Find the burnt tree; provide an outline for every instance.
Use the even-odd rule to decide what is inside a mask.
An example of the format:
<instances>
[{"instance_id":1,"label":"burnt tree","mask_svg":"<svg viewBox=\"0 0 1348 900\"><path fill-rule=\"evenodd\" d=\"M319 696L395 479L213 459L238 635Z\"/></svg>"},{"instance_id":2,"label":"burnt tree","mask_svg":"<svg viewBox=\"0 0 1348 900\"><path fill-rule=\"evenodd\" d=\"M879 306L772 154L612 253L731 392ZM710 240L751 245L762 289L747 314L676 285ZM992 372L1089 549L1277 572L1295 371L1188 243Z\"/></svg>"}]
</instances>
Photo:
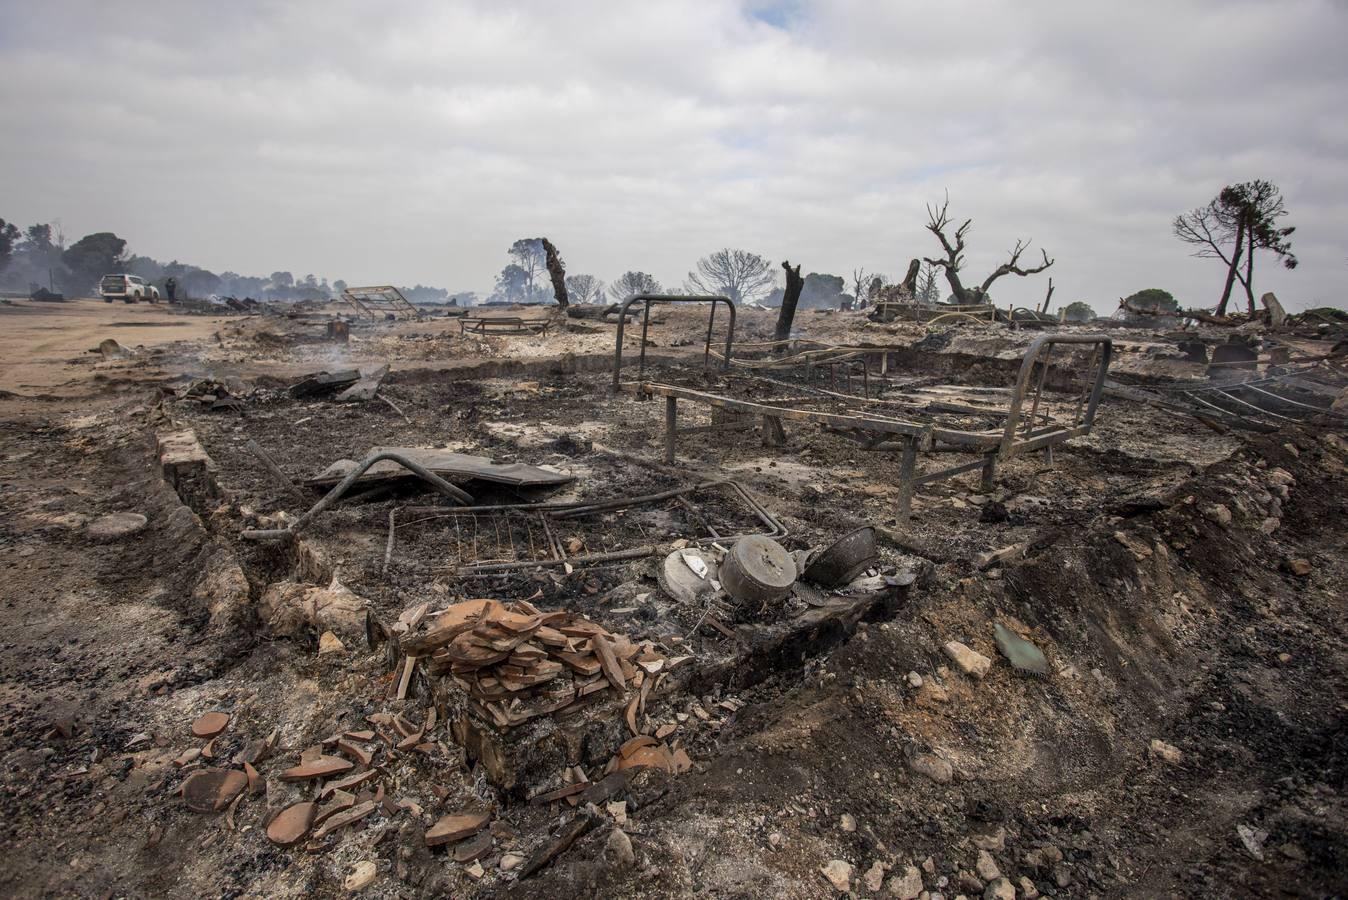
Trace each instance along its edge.
<instances>
[{"instance_id":1,"label":"burnt tree","mask_svg":"<svg viewBox=\"0 0 1348 900\"><path fill-rule=\"evenodd\" d=\"M774 341L783 342L788 341L797 306L804 286L804 280L800 274L800 264L793 268L787 260L781 264L786 273L786 284L774 336Z\"/></svg>"},{"instance_id":2,"label":"burnt tree","mask_svg":"<svg viewBox=\"0 0 1348 900\"><path fill-rule=\"evenodd\" d=\"M929 221L926 228L936 236L946 256L941 259L925 258L926 263L943 268L957 305L974 305L988 302L989 289L996 280L1008 274L1024 277L1042 272L1052 266L1055 260L1048 258L1046 251L1041 250L1043 261L1041 265L1025 268L1020 266L1020 257L1030 246L1030 242L1018 240L1011 251L1009 260L999 266L976 287L966 287L959 274L963 269L967 235L972 225L972 219L966 219L948 236L945 231L953 224L948 213L948 196L939 209L928 206Z\"/></svg>"},{"instance_id":3,"label":"burnt tree","mask_svg":"<svg viewBox=\"0 0 1348 900\"><path fill-rule=\"evenodd\" d=\"M545 265L553 285L554 295L557 303L563 310L569 306L564 266L556 248L548 238L539 238L545 254Z\"/></svg>"},{"instance_id":4,"label":"burnt tree","mask_svg":"<svg viewBox=\"0 0 1348 900\"><path fill-rule=\"evenodd\" d=\"M912 259L910 263L903 280L901 286L909 298L915 298L917 294L917 287L921 264L921 259Z\"/></svg>"}]
</instances>

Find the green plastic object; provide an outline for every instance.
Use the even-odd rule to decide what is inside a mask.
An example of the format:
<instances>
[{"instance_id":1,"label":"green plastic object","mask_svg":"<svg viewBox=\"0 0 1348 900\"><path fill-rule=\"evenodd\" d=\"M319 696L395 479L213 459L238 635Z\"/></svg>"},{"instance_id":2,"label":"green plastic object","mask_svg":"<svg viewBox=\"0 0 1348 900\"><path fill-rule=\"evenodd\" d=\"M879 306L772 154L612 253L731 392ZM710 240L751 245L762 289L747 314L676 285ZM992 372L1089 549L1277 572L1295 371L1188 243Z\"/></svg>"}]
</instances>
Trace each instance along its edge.
<instances>
[{"instance_id":1,"label":"green plastic object","mask_svg":"<svg viewBox=\"0 0 1348 900\"><path fill-rule=\"evenodd\" d=\"M994 637L997 648L1016 670L1044 677L1050 673L1046 657L1034 644L1021 638L1000 623L994 623Z\"/></svg>"}]
</instances>

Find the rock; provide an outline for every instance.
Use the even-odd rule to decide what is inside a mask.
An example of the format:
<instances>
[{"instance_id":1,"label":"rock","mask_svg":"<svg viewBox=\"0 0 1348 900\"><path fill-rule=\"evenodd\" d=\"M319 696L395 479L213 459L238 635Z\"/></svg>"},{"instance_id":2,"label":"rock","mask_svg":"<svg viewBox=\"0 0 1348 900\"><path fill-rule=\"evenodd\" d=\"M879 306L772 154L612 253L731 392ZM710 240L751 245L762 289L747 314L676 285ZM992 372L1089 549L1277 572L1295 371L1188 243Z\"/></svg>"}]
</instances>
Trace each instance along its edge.
<instances>
[{"instance_id":1,"label":"rock","mask_svg":"<svg viewBox=\"0 0 1348 900\"><path fill-rule=\"evenodd\" d=\"M1268 836L1267 832L1244 824L1239 824L1236 828L1237 835L1247 852L1256 860L1263 861L1265 857L1263 845Z\"/></svg>"},{"instance_id":2,"label":"rock","mask_svg":"<svg viewBox=\"0 0 1348 900\"><path fill-rule=\"evenodd\" d=\"M873 893L880 891L884 883L885 869L883 864L877 860L872 865L863 876L863 881L867 889Z\"/></svg>"},{"instance_id":3,"label":"rock","mask_svg":"<svg viewBox=\"0 0 1348 900\"><path fill-rule=\"evenodd\" d=\"M133 354L116 340L111 338L106 338L100 342L95 351L99 353L106 359L123 359L131 357Z\"/></svg>"},{"instance_id":4,"label":"rock","mask_svg":"<svg viewBox=\"0 0 1348 900\"><path fill-rule=\"evenodd\" d=\"M480 880L485 874L485 870L479 861L475 861L463 869L469 876L475 880Z\"/></svg>"},{"instance_id":5,"label":"rock","mask_svg":"<svg viewBox=\"0 0 1348 900\"><path fill-rule=\"evenodd\" d=\"M325 655L333 653L342 653L347 649L340 639L331 631L324 631L319 640L318 655Z\"/></svg>"},{"instance_id":6,"label":"rock","mask_svg":"<svg viewBox=\"0 0 1348 900\"><path fill-rule=\"evenodd\" d=\"M614 828L606 841L603 853L605 860L611 865L618 868L628 868L635 865L635 856L630 837L620 828Z\"/></svg>"},{"instance_id":7,"label":"rock","mask_svg":"<svg viewBox=\"0 0 1348 900\"><path fill-rule=\"evenodd\" d=\"M930 754L920 754L909 760L909 766L915 773L923 775L940 784L949 783L953 777L953 768L949 762Z\"/></svg>"},{"instance_id":8,"label":"rock","mask_svg":"<svg viewBox=\"0 0 1348 900\"><path fill-rule=\"evenodd\" d=\"M1071 884L1073 880L1070 868L1066 865L1062 863L1058 863L1054 868L1053 875L1054 881L1057 886L1061 888L1065 888Z\"/></svg>"},{"instance_id":9,"label":"rock","mask_svg":"<svg viewBox=\"0 0 1348 900\"><path fill-rule=\"evenodd\" d=\"M768 836L768 840L771 847L775 848L780 847L783 841L783 835L779 832L773 832Z\"/></svg>"},{"instance_id":10,"label":"rock","mask_svg":"<svg viewBox=\"0 0 1348 900\"><path fill-rule=\"evenodd\" d=\"M960 870L957 875L956 879L956 883L961 890L971 894L977 895L982 893L986 885L976 874L967 870Z\"/></svg>"},{"instance_id":11,"label":"rock","mask_svg":"<svg viewBox=\"0 0 1348 900\"><path fill-rule=\"evenodd\" d=\"M103 516L95 520L87 526L86 533L91 540L102 542L114 541L133 535L143 530L148 525L148 520L144 515L128 512L119 512Z\"/></svg>"},{"instance_id":12,"label":"rock","mask_svg":"<svg viewBox=\"0 0 1348 900\"><path fill-rule=\"evenodd\" d=\"M1279 846L1279 852L1288 859L1298 862L1304 862L1307 858L1305 852L1295 843L1288 842Z\"/></svg>"},{"instance_id":13,"label":"rock","mask_svg":"<svg viewBox=\"0 0 1348 900\"><path fill-rule=\"evenodd\" d=\"M1037 871L1048 871L1056 864L1063 860L1062 852L1055 846L1050 844L1026 853L1022 856L1026 866Z\"/></svg>"},{"instance_id":14,"label":"rock","mask_svg":"<svg viewBox=\"0 0 1348 900\"><path fill-rule=\"evenodd\" d=\"M1270 483L1282 486L1291 486L1295 484L1295 477L1285 469L1279 467L1267 471L1267 477Z\"/></svg>"},{"instance_id":15,"label":"rock","mask_svg":"<svg viewBox=\"0 0 1348 900\"><path fill-rule=\"evenodd\" d=\"M1202 512L1205 517L1217 524L1224 527L1230 526L1232 522L1232 514L1227 506L1220 504L1213 504L1203 508Z\"/></svg>"},{"instance_id":16,"label":"rock","mask_svg":"<svg viewBox=\"0 0 1348 900\"><path fill-rule=\"evenodd\" d=\"M991 832L972 835L973 845L981 850L994 851L1000 851L1004 849L1006 832L1004 827L999 826Z\"/></svg>"},{"instance_id":17,"label":"rock","mask_svg":"<svg viewBox=\"0 0 1348 900\"><path fill-rule=\"evenodd\" d=\"M1026 876L1021 876L1018 882L1020 891L1024 900L1036 900L1039 896L1039 892L1033 881Z\"/></svg>"},{"instance_id":18,"label":"rock","mask_svg":"<svg viewBox=\"0 0 1348 900\"><path fill-rule=\"evenodd\" d=\"M923 860L921 867L923 871L929 874L933 874L936 872L934 858L929 856Z\"/></svg>"},{"instance_id":19,"label":"rock","mask_svg":"<svg viewBox=\"0 0 1348 900\"><path fill-rule=\"evenodd\" d=\"M1288 559L1288 568L1295 576L1304 577L1310 575L1313 570L1312 564L1307 559L1301 558Z\"/></svg>"},{"instance_id":20,"label":"rock","mask_svg":"<svg viewBox=\"0 0 1348 900\"><path fill-rule=\"evenodd\" d=\"M904 869L901 875L891 878L888 884L888 892L898 900L916 900L923 891L923 885L922 874L916 866L908 865Z\"/></svg>"},{"instance_id":21,"label":"rock","mask_svg":"<svg viewBox=\"0 0 1348 900\"><path fill-rule=\"evenodd\" d=\"M334 578L328 588L294 582L278 582L269 586L258 603L258 615L265 629L273 636L303 638L315 631L330 631L345 642L357 643L365 638L366 601L352 592Z\"/></svg>"},{"instance_id":22,"label":"rock","mask_svg":"<svg viewBox=\"0 0 1348 900\"><path fill-rule=\"evenodd\" d=\"M515 853L507 852L502 855L499 863L499 867L502 872L512 871L524 862L525 858L521 855Z\"/></svg>"},{"instance_id":23,"label":"rock","mask_svg":"<svg viewBox=\"0 0 1348 900\"><path fill-rule=\"evenodd\" d=\"M837 891L844 893L849 890L853 866L842 860L834 859L821 868L822 874Z\"/></svg>"},{"instance_id":24,"label":"rock","mask_svg":"<svg viewBox=\"0 0 1348 900\"><path fill-rule=\"evenodd\" d=\"M975 871L982 880L986 882L991 882L1001 878L1001 873L995 861L991 855L987 850L980 850L975 867Z\"/></svg>"},{"instance_id":25,"label":"rock","mask_svg":"<svg viewBox=\"0 0 1348 900\"><path fill-rule=\"evenodd\" d=\"M224 628L236 630L243 613L251 606L251 586L232 552L218 547L207 559L202 576L193 589L192 600L209 611L211 622Z\"/></svg>"},{"instance_id":26,"label":"rock","mask_svg":"<svg viewBox=\"0 0 1348 900\"><path fill-rule=\"evenodd\" d=\"M372 884L377 876L377 867L374 861L365 860L357 863L345 879L343 885L346 890L352 892L358 892Z\"/></svg>"},{"instance_id":27,"label":"rock","mask_svg":"<svg viewBox=\"0 0 1348 900\"><path fill-rule=\"evenodd\" d=\"M998 877L988 884L983 894L984 900L1016 900L1016 889L1007 878Z\"/></svg>"},{"instance_id":28,"label":"rock","mask_svg":"<svg viewBox=\"0 0 1348 900\"><path fill-rule=\"evenodd\" d=\"M1172 745L1158 739L1152 739L1149 746L1149 752L1154 758L1158 758L1171 765L1181 765L1183 760L1183 752Z\"/></svg>"},{"instance_id":29,"label":"rock","mask_svg":"<svg viewBox=\"0 0 1348 900\"><path fill-rule=\"evenodd\" d=\"M851 814L843 813L840 818L840 827L844 832L851 833L856 831L857 825L855 818Z\"/></svg>"},{"instance_id":30,"label":"rock","mask_svg":"<svg viewBox=\"0 0 1348 900\"><path fill-rule=\"evenodd\" d=\"M921 688L924 682L924 681L921 675L915 671L910 671L907 676L907 680L910 686L914 688Z\"/></svg>"},{"instance_id":31,"label":"rock","mask_svg":"<svg viewBox=\"0 0 1348 900\"><path fill-rule=\"evenodd\" d=\"M964 674L977 679L983 678L990 668L992 663L991 659L975 651L958 641L950 641L944 645L944 652Z\"/></svg>"}]
</instances>

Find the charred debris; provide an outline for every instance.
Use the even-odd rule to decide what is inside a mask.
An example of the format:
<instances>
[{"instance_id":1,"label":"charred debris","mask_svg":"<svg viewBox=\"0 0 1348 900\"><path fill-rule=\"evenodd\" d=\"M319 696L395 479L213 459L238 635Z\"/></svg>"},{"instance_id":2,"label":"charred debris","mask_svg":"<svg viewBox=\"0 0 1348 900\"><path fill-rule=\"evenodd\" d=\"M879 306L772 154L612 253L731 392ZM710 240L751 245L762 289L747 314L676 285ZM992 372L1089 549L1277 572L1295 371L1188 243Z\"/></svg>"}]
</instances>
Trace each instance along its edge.
<instances>
[{"instance_id":1,"label":"charred debris","mask_svg":"<svg viewBox=\"0 0 1348 900\"><path fill-rule=\"evenodd\" d=\"M605 308L568 305L561 257L544 241L559 306L442 311L430 317L388 286L346 289L343 308L250 315L221 332L211 357L241 347L287 360L290 375L200 376L166 388L156 411L159 465L226 554L226 589L210 614L267 641L293 641L316 654L318 678L343 682L348 667L368 674L330 732L287 743L254 712L246 734L229 710L204 709L183 727L179 794L188 811L257 825L285 853L323 853L354 845L362 859L395 842L393 876L418 885L436 857L450 858L468 884L508 886L541 873L586 841L617 865L631 865L633 819L710 761L758 685L790 683L860 631L910 616L924 589L997 578L1065 535L1171 504L1174 487L1251 435L1309 426L1340 433L1348 419L1348 326L1326 315L1289 316L1267 295L1264 317L1221 317L1126 307L1118 318L1074 325L1037 311L981 303L996 277L1042 272L1053 260L1022 269L1023 244L981 286L965 289L957 276L967 224L953 230L943 207L929 225L947 253L937 261L964 302L934 307L913 302L916 273L857 312L795 311L800 269L786 264L789 300L778 314L738 307L722 296L639 295ZM1055 632L1023 611L992 616L975 611L925 649L931 670L907 676L919 696L976 685L997 668L1041 682L1071 677ZM821 885L915 897L940 874L910 866L864 872L837 858L820 869ZM1071 883L1060 856L999 871L991 857L964 880L1027 897ZM916 739L906 756L912 773L949 783L954 756ZM1120 529L1116 541L1140 560L1154 549ZM346 878L357 889L377 876L363 861ZM1203 515L1229 526L1232 512L1214 503ZM1277 529L1276 503L1268 503L1260 528ZM1158 738L1156 756L1181 753Z\"/></svg>"}]
</instances>

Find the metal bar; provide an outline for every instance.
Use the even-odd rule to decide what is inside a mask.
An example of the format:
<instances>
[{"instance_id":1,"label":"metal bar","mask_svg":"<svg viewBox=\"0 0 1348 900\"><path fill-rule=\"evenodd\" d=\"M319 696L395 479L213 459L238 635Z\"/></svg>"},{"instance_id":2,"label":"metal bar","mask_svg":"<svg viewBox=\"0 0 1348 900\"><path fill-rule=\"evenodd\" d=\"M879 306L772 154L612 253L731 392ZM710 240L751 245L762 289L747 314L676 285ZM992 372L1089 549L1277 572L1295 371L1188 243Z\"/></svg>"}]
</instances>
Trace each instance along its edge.
<instances>
[{"instance_id":1,"label":"metal bar","mask_svg":"<svg viewBox=\"0 0 1348 900\"><path fill-rule=\"evenodd\" d=\"M772 415L791 420L876 431L925 437L930 432L930 426L902 421L823 412L786 407L774 407L755 402L735 399L667 384L647 382L641 385L641 390L649 394L686 399L756 415Z\"/></svg>"},{"instance_id":2,"label":"metal bar","mask_svg":"<svg viewBox=\"0 0 1348 900\"><path fill-rule=\"evenodd\" d=\"M682 427L678 433L685 435L711 432L745 430L759 427L751 420L726 422L702 426Z\"/></svg>"},{"instance_id":3,"label":"metal bar","mask_svg":"<svg viewBox=\"0 0 1348 900\"><path fill-rule=\"evenodd\" d=\"M974 470L985 468L987 462L983 457L975 461L915 477L913 481L915 487L921 485L938 481Z\"/></svg>"},{"instance_id":4,"label":"metal bar","mask_svg":"<svg viewBox=\"0 0 1348 900\"><path fill-rule=\"evenodd\" d=\"M917 448L916 441L911 438L904 442L900 464L899 479L899 494L897 502L897 516L900 521L907 521L911 516L912 499L915 489L914 474Z\"/></svg>"},{"instance_id":5,"label":"metal bar","mask_svg":"<svg viewBox=\"0 0 1348 900\"><path fill-rule=\"evenodd\" d=\"M1029 382L1034 370L1034 364L1045 346L1053 344L1095 344L1101 348L1099 367L1087 406L1082 425L1088 430L1092 426L1097 407L1103 391L1108 368L1112 355L1112 340L1107 336L1085 335L1048 334L1037 337L1032 341L1025 355L1012 395L1001 443L1001 453L1004 458L1014 453L1016 431L1019 427L1020 415Z\"/></svg>"},{"instance_id":6,"label":"metal bar","mask_svg":"<svg viewBox=\"0 0 1348 900\"><path fill-rule=\"evenodd\" d=\"M677 398L673 396L665 396L665 436L664 459L667 464L673 464L675 460L675 450L677 411Z\"/></svg>"},{"instance_id":7,"label":"metal bar","mask_svg":"<svg viewBox=\"0 0 1348 900\"><path fill-rule=\"evenodd\" d=\"M389 525L384 558L381 574L387 574L391 561L395 540L396 518L397 507L393 507L389 513Z\"/></svg>"},{"instance_id":8,"label":"metal bar","mask_svg":"<svg viewBox=\"0 0 1348 900\"><path fill-rule=\"evenodd\" d=\"M1219 390L1218 393L1239 404L1255 411L1260 414L1268 416L1284 421L1290 422L1295 420L1289 417L1270 411L1251 403L1245 401L1237 397L1225 390Z\"/></svg>"},{"instance_id":9,"label":"metal bar","mask_svg":"<svg viewBox=\"0 0 1348 900\"><path fill-rule=\"evenodd\" d=\"M704 349L704 376L709 370L709 366L711 350L711 341L717 304L711 302L706 341Z\"/></svg>"},{"instance_id":10,"label":"metal bar","mask_svg":"<svg viewBox=\"0 0 1348 900\"><path fill-rule=\"evenodd\" d=\"M1040 364L1040 376L1034 392L1034 397L1029 416L1025 426L1025 431L1028 432L1033 426L1042 396L1044 386L1049 370L1051 358L1055 344L1049 343Z\"/></svg>"},{"instance_id":11,"label":"metal bar","mask_svg":"<svg viewBox=\"0 0 1348 900\"><path fill-rule=\"evenodd\" d=\"M1091 384L1090 376L1094 368L1099 349L1098 345L1093 346L1083 380L1083 386L1073 416L1075 423L1080 423L1082 416L1082 412Z\"/></svg>"},{"instance_id":12,"label":"metal bar","mask_svg":"<svg viewBox=\"0 0 1348 900\"><path fill-rule=\"evenodd\" d=\"M1242 426L1256 431L1267 432L1277 431L1277 427L1264 422L1251 419L1208 401L1196 394L1188 394L1191 399L1219 413L1224 417L1231 417L1237 420Z\"/></svg>"},{"instance_id":13,"label":"metal bar","mask_svg":"<svg viewBox=\"0 0 1348 900\"><path fill-rule=\"evenodd\" d=\"M984 492L991 491L995 484L995 473L998 456L994 451L984 454L983 469L980 481L980 490Z\"/></svg>"},{"instance_id":14,"label":"metal bar","mask_svg":"<svg viewBox=\"0 0 1348 900\"><path fill-rule=\"evenodd\" d=\"M266 469L285 489L291 496L300 502L306 502L307 498L303 492L290 477L286 475L272 457L252 439L248 439L246 447L263 465Z\"/></svg>"},{"instance_id":15,"label":"metal bar","mask_svg":"<svg viewBox=\"0 0 1348 900\"><path fill-rule=\"evenodd\" d=\"M1277 401L1292 406L1304 409L1310 410L1316 413L1332 413L1328 407L1321 407L1304 403L1287 398L1275 393L1258 387L1252 384L1240 386L1272 398Z\"/></svg>"}]
</instances>

